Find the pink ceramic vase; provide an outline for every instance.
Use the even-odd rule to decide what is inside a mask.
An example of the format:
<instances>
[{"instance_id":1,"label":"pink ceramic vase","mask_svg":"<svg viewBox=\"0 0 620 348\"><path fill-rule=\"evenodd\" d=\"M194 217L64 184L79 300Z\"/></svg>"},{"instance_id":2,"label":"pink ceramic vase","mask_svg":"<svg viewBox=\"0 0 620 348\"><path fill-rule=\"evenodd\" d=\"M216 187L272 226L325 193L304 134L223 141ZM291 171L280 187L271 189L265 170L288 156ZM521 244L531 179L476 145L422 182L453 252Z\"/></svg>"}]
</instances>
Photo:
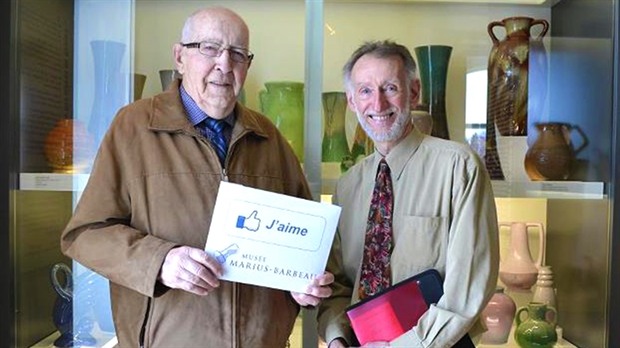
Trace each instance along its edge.
<instances>
[{"instance_id":1,"label":"pink ceramic vase","mask_svg":"<svg viewBox=\"0 0 620 348\"><path fill-rule=\"evenodd\" d=\"M510 296L504 293L504 287L497 287L495 293L481 314L482 318L486 324L488 330L482 336L481 343L494 345L507 343L516 310L516 305Z\"/></svg>"}]
</instances>

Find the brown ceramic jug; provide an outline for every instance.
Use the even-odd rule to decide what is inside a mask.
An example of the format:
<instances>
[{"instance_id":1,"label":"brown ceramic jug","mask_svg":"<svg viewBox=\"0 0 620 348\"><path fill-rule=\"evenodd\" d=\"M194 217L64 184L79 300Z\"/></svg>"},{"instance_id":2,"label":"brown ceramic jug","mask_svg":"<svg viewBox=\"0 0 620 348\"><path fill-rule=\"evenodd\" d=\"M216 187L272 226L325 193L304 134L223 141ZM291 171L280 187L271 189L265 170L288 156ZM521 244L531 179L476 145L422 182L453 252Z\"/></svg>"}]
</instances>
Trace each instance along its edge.
<instances>
[{"instance_id":1,"label":"brown ceramic jug","mask_svg":"<svg viewBox=\"0 0 620 348\"><path fill-rule=\"evenodd\" d=\"M587 145L587 139L579 127L564 123L552 122L548 123L537 123L536 127L539 133L537 139L534 143L528 150L525 157L524 164L526 172L529 178L534 181L555 180L564 180L568 179L571 173L575 159L575 155ZM575 150L572 145L570 135L572 130L576 130L581 137L583 141L580 147Z\"/></svg>"}]
</instances>

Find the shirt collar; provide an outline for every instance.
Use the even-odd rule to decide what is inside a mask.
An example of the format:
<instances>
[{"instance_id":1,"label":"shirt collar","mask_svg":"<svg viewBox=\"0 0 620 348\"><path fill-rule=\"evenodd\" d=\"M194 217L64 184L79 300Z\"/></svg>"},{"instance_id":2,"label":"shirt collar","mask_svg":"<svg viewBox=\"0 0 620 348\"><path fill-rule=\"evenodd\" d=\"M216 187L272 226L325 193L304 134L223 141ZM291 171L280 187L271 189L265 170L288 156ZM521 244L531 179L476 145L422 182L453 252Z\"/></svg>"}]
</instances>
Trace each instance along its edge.
<instances>
[{"instance_id":1,"label":"shirt collar","mask_svg":"<svg viewBox=\"0 0 620 348\"><path fill-rule=\"evenodd\" d=\"M425 136L414 127L410 133L404 138L393 148L390 151L385 158L391 171L393 180L399 180L403 172L406 165L417 150ZM375 149L373 156L373 164L376 169L383 156Z\"/></svg>"},{"instance_id":2,"label":"shirt collar","mask_svg":"<svg viewBox=\"0 0 620 348\"><path fill-rule=\"evenodd\" d=\"M197 104L188 93L187 93L182 84L181 84L179 88L182 103L187 115L188 120L194 127L204 121L209 116L203 111L200 108ZM230 115L226 116L223 120L231 126L231 129L234 125L235 115L234 109Z\"/></svg>"}]
</instances>

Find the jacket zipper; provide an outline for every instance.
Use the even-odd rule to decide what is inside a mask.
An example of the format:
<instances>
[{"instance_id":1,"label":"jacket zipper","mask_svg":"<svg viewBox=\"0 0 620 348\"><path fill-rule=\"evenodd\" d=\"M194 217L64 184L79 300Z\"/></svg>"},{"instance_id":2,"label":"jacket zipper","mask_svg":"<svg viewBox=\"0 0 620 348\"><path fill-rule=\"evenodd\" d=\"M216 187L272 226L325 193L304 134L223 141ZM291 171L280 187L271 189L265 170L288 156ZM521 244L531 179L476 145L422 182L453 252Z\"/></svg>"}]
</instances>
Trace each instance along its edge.
<instances>
[{"instance_id":1,"label":"jacket zipper","mask_svg":"<svg viewBox=\"0 0 620 348\"><path fill-rule=\"evenodd\" d=\"M139 346L140 348L144 348L144 344L146 332L146 328L148 321L149 313L150 315L151 298L148 298L146 311L142 326L139 335Z\"/></svg>"}]
</instances>

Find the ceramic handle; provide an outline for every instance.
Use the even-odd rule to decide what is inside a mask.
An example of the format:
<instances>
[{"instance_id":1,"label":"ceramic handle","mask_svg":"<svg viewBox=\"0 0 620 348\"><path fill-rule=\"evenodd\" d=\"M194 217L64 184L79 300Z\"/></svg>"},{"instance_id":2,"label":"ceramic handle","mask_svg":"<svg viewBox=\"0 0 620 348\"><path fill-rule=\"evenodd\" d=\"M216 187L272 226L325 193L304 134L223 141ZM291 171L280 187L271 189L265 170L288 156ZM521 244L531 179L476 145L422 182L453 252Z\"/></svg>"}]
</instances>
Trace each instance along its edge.
<instances>
[{"instance_id":1,"label":"ceramic handle","mask_svg":"<svg viewBox=\"0 0 620 348\"><path fill-rule=\"evenodd\" d=\"M518 327L523 322L521 319L521 313L525 311L527 314L526 319L526 321L529 316L528 308L526 307L520 307L517 312L516 311L515 318L516 326Z\"/></svg>"},{"instance_id":2,"label":"ceramic handle","mask_svg":"<svg viewBox=\"0 0 620 348\"><path fill-rule=\"evenodd\" d=\"M589 143L588 139L583 131L580 127L576 125L572 125L571 128L571 130L575 130L580 136L582 140L582 142L580 146L576 149L574 151L575 155L585 148Z\"/></svg>"},{"instance_id":3,"label":"ceramic handle","mask_svg":"<svg viewBox=\"0 0 620 348\"><path fill-rule=\"evenodd\" d=\"M51 281L54 288L57 293L66 300L72 300L72 273L69 267L62 263L58 263L53 266L51 270L50 275ZM65 279L66 279L64 287L59 283L57 274L61 270L65 275Z\"/></svg>"},{"instance_id":4,"label":"ceramic handle","mask_svg":"<svg viewBox=\"0 0 620 348\"><path fill-rule=\"evenodd\" d=\"M547 21L545 20L541 20L537 19L537 20L532 21L530 25L530 29L535 25L541 24L542 26L543 24L543 28L540 34L536 39L541 39L547 32L549 28L549 25Z\"/></svg>"},{"instance_id":5,"label":"ceramic handle","mask_svg":"<svg viewBox=\"0 0 620 348\"><path fill-rule=\"evenodd\" d=\"M505 26L503 22L498 21L494 21L490 23L489 22L487 29L488 32L490 37L493 42L493 44L497 44L500 42L499 41L493 32L493 28L497 26L501 26L503 27Z\"/></svg>"},{"instance_id":6,"label":"ceramic handle","mask_svg":"<svg viewBox=\"0 0 620 348\"><path fill-rule=\"evenodd\" d=\"M539 248L538 257L536 263L537 268L539 268L545 265L546 260L546 234L542 224L540 223L527 223L525 228L534 227L538 227L539 229Z\"/></svg>"}]
</instances>

